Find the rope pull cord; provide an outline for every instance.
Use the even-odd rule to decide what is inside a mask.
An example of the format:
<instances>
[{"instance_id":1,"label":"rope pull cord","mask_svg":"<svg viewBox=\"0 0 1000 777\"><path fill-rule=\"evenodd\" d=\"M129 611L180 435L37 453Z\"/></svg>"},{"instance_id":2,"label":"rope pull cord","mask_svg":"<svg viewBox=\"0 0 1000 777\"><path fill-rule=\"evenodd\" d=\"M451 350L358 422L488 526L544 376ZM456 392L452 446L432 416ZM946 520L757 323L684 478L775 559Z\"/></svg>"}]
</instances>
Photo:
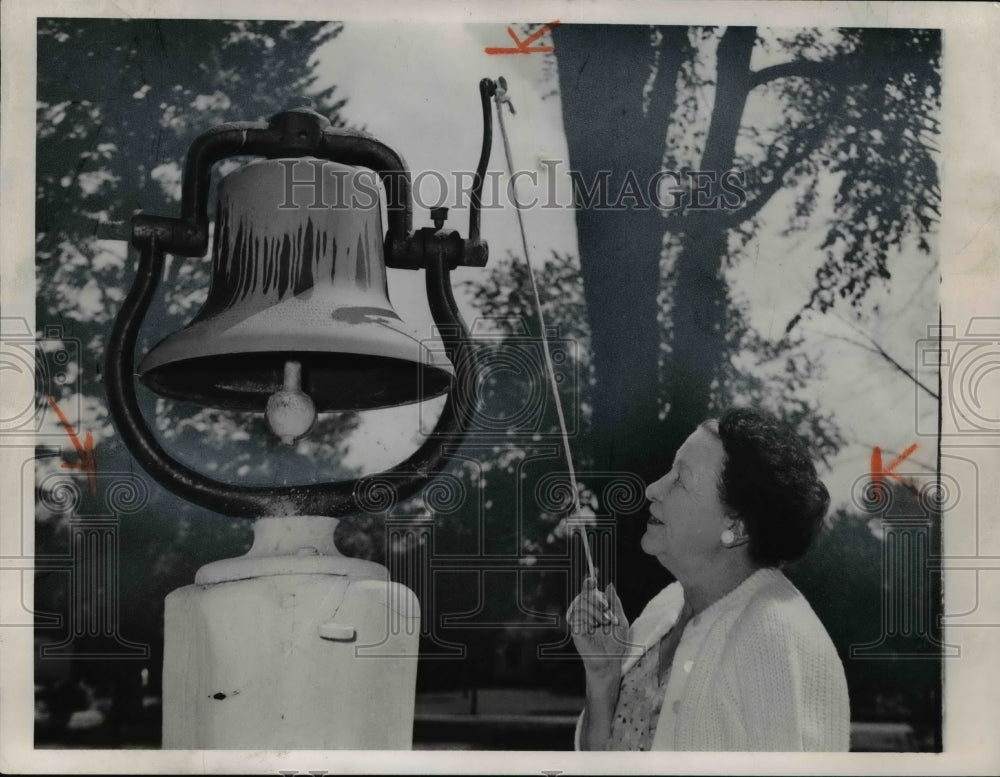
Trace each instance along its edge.
<instances>
[{"instance_id":1,"label":"rope pull cord","mask_svg":"<svg viewBox=\"0 0 1000 777\"><path fill-rule=\"evenodd\" d=\"M536 279L532 266L521 207L515 207L519 228L525 262L529 277L539 322L545 363L556 408L571 486L573 515L577 517L580 513L580 506L577 480L568 438L568 433L546 332L546 326ZM497 116L503 142L506 162L516 203L516 183L509 139L504 120L502 106L506 104L512 115L516 114L508 92L506 79L502 76L497 79L497 87L494 95ZM597 583L597 576L588 539L581 523L577 527L585 555L589 574ZM570 521L571 533L574 522Z\"/></svg>"}]
</instances>

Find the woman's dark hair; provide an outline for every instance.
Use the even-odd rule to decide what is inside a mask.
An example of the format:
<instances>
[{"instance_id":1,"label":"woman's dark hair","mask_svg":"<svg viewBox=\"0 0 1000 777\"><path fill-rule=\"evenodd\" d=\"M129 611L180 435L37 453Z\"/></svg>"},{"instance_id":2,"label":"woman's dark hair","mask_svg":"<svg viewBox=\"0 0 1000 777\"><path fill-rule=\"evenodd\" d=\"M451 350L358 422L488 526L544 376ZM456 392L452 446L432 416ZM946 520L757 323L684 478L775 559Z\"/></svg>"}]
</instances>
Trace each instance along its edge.
<instances>
[{"instance_id":1,"label":"woman's dark hair","mask_svg":"<svg viewBox=\"0 0 1000 777\"><path fill-rule=\"evenodd\" d=\"M748 551L752 560L766 566L773 566L802 557L821 530L830 499L827 489L819 479L805 443L794 431L770 413L756 408L732 408L723 413L718 420L718 434L727 455L718 485L721 501L744 525L749 538Z\"/></svg>"}]
</instances>

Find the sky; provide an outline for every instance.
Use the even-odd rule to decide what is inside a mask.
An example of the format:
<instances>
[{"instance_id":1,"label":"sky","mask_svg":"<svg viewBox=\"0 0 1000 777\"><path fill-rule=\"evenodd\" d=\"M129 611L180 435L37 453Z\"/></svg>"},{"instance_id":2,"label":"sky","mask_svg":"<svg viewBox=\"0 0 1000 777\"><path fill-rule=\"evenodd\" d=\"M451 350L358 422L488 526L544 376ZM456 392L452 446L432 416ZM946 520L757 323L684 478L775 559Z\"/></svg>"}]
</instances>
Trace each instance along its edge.
<instances>
[{"instance_id":1,"label":"sky","mask_svg":"<svg viewBox=\"0 0 1000 777\"><path fill-rule=\"evenodd\" d=\"M336 96L348 101L341 113L353 126L361 126L404 155L417 182L423 172L438 171L449 181L456 171L475 169L482 130L477 84L480 78L505 75L516 115L504 114L515 169L538 173L538 186L523 176L518 180L520 201L546 193L548 170L553 168L558 202L570 202L568 165L544 165L541 161L568 159L555 73L543 54L500 56L485 54L486 46L513 46L505 25L400 25L387 34L385 26L351 22L317 53L319 87L336 84ZM822 474L831 491L834 506L850 506L852 489L869 474L873 446L882 448L886 464L915 441L919 445L899 471L919 473L933 470L937 450L932 436L917 436L914 428L927 426L927 404L918 405L916 386L882 357L869 351L864 329L898 362L911 368L928 325L936 323L937 290L936 257L925 257L907 245L890 263L892 285L873 288L864 309L879 309L882 315L867 315L860 333L849 308L806 317L801 324L810 354L822 364L823 374L806 392L824 410L833 412L847 443ZM762 334L776 338L807 299L821 260L822 225L784 239L779 235L792 193L779 194L762 212L759 238L749 247L755 256L729 273L732 288L750 304L751 321ZM413 408L368 414L345 462L371 472L392 464L415 444ZM531 259L536 267L554 251L577 255L573 210L569 208L522 208ZM511 253L523 262L515 208L508 206L483 212L483 235L490 243L491 261ZM431 325L420 277L405 271L390 271L390 295L401 316L422 328ZM500 131L495 131L490 170L507 178ZM439 191L432 175L426 173L421 191L426 205L433 205ZM468 233L466 209L452 209L448 226ZM481 269L463 269L453 275L455 282L481 277ZM430 224L426 209L416 205L414 228ZM459 292L459 304L468 322L476 313ZM823 187L829 200L834 181ZM917 424L916 413L924 412L924 421ZM753 66L764 63L758 53ZM550 43L547 35L536 44Z\"/></svg>"}]
</instances>

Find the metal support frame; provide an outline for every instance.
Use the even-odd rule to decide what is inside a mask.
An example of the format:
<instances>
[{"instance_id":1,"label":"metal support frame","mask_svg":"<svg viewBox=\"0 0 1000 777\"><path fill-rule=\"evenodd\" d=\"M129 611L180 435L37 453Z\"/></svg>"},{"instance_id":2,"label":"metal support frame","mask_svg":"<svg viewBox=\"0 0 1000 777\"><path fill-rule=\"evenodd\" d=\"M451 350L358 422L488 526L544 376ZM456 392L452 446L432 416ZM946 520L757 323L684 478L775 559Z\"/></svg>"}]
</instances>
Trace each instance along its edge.
<instances>
[{"instance_id":1,"label":"metal support frame","mask_svg":"<svg viewBox=\"0 0 1000 777\"><path fill-rule=\"evenodd\" d=\"M458 266L485 266L488 255L487 244L479 238L481 192L493 134L488 102L497 87L490 78L480 82L484 121L484 140L470 205L470 237L464 240L439 219L437 226L412 233L411 177L402 156L367 134L333 128L327 118L305 109L282 112L264 123L230 123L199 136L189 149L184 170L180 218L139 215L132 220L132 244L140 251L137 274L112 330L106 360L106 387L111 412L122 438L141 466L162 485L188 501L222 514L250 518L297 515L343 516L359 511L357 496L367 479L281 487L232 485L214 480L176 461L157 442L139 408L135 388L135 349L138 333L161 279L166 253L188 257L203 256L208 246L208 202L212 165L228 157L251 155L273 158L309 156L374 169L386 188L389 225L385 239L386 264L390 267L425 270L429 307L455 371L455 379L435 429L408 459L373 478L388 475L399 499L416 494L446 463L444 448L464 436L474 409L478 370L477 350L457 309L450 282L450 271Z\"/></svg>"}]
</instances>

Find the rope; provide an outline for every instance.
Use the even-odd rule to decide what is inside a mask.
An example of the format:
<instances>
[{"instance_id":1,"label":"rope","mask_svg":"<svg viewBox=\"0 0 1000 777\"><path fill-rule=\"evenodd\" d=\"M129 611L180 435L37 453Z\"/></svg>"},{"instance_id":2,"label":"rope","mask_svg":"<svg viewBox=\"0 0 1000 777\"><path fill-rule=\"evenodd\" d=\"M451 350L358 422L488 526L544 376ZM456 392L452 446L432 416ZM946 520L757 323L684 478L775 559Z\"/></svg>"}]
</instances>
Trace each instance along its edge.
<instances>
[{"instance_id":1,"label":"rope","mask_svg":"<svg viewBox=\"0 0 1000 777\"><path fill-rule=\"evenodd\" d=\"M521 207L515 207L524 255L539 320L545 363L551 386L563 441L564 452L571 484L573 515L579 515L580 507L576 475L569 443L568 433L546 333L546 326L536 279L531 262ZM507 165L516 202L516 183L509 139L504 121L502 106L506 103L512 114L515 112L507 91L505 79L500 76L494 97ZM596 572L589 544L582 524L578 524L577 528L582 544L590 577L597 581ZM569 525L572 532L572 520Z\"/></svg>"}]
</instances>

